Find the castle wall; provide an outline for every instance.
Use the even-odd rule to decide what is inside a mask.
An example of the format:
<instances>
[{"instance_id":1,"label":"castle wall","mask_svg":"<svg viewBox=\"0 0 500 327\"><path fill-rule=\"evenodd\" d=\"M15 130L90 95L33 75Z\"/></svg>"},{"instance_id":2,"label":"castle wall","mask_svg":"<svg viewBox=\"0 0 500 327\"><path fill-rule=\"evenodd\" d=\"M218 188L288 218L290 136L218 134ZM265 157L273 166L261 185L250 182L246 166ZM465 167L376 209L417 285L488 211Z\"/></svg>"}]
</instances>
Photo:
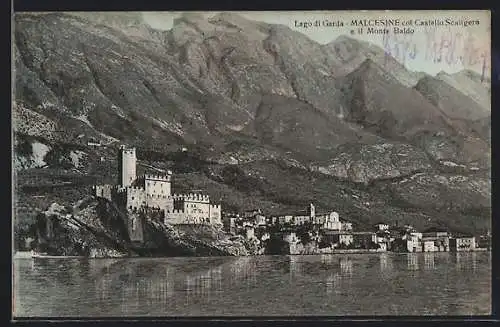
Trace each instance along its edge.
<instances>
[{"instance_id":1,"label":"castle wall","mask_svg":"<svg viewBox=\"0 0 500 327\"><path fill-rule=\"evenodd\" d=\"M166 212L165 214L164 223L167 224L173 224L171 225L180 224L184 224L185 222L185 215L183 211L175 210L171 211L173 212Z\"/></svg>"},{"instance_id":2,"label":"castle wall","mask_svg":"<svg viewBox=\"0 0 500 327\"><path fill-rule=\"evenodd\" d=\"M131 214L127 224L129 236L131 241L134 242L143 242L144 237L143 232L143 221L140 215L136 213L132 214Z\"/></svg>"},{"instance_id":3,"label":"castle wall","mask_svg":"<svg viewBox=\"0 0 500 327\"><path fill-rule=\"evenodd\" d=\"M184 201L184 212L187 219L196 223L210 223L210 204L205 202L191 201Z\"/></svg>"},{"instance_id":4,"label":"castle wall","mask_svg":"<svg viewBox=\"0 0 500 327\"><path fill-rule=\"evenodd\" d=\"M144 186L147 194L151 194L171 195L171 175L150 175L146 174L144 177Z\"/></svg>"},{"instance_id":5,"label":"castle wall","mask_svg":"<svg viewBox=\"0 0 500 327\"><path fill-rule=\"evenodd\" d=\"M127 187L126 190L126 208L129 210L134 209L136 210L146 205L146 194L144 189L143 188L135 187Z\"/></svg>"},{"instance_id":6,"label":"castle wall","mask_svg":"<svg viewBox=\"0 0 500 327\"><path fill-rule=\"evenodd\" d=\"M146 203L148 207L159 208L166 212L170 212L174 210L173 199L171 195L171 175L144 175L144 184L146 196Z\"/></svg>"},{"instance_id":7,"label":"castle wall","mask_svg":"<svg viewBox=\"0 0 500 327\"><path fill-rule=\"evenodd\" d=\"M191 194L179 195L175 194L177 195L173 195L174 209L179 212L183 212L185 216L184 219L186 223L210 223L210 205L209 196L205 195L197 194ZM217 211L213 214L217 217Z\"/></svg>"},{"instance_id":8,"label":"castle wall","mask_svg":"<svg viewBox=\"0 0 500 327\"><path fill-rule=\"evenodd\" d=\"M210 205L210 203L201 202L185 201L182 202L183 207L180 209L174 209L173 211L165 213L165 223L172 224L222 224L221 205ZM176 203L178 204L180 200L177 198Z\"/></svg>"},{"instance_id":9,"label":"castle wall","mask_svg":"<svg viewBox=\"0 0 500 327\"><path fill-rule=\"evenodd\" d=\"M112 186L108 184L103 184L105 185L95 185L94 190L94 195L98 197L104 198L110 201L112 201L112 192L113 188Z\"/></svg>"}]
</instances>

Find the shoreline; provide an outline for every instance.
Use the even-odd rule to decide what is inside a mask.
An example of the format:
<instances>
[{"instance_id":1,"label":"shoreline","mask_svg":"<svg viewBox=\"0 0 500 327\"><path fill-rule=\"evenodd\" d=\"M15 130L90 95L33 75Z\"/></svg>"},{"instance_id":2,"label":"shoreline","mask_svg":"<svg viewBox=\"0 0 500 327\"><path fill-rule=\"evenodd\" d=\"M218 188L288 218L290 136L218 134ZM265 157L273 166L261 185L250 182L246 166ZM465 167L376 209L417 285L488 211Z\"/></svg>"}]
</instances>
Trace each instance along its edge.
<instances>
[{"instance_id":1,"label":"shoreline","mask_svg":"<svg viewBox=\"0 0 500 327\"><path fill-rule=\"evenodd\" d=\"M12 259L55 259L147 259L170 258L174 258L195 257L197 256L115 256L92 257L88 256L68 256L46 255L34 255L28 251L19 251L13 254ZM339 250L322 253L298 254L270 254L267 256L301 256L324 255L351 254L379 254L383 253L404 254L414 253L418 254L437 253L461 253L484 252L491 252L491 249L481 248L468 251L444 251L422 252L404 252L372 250L361 249ZM266 256L266 254L258 254L260 255L237 256L207 256L203 258L216 257L249 257Z\"/></svg>"}]
</instances>

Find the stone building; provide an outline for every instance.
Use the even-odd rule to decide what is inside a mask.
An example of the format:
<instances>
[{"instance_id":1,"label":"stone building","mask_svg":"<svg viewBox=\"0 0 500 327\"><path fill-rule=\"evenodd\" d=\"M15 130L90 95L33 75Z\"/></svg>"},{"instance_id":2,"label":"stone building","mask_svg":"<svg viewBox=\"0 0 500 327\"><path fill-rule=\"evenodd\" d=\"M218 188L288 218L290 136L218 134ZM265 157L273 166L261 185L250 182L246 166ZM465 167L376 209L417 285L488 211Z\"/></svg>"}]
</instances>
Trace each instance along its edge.
<instances>
[{"instance_id":1,"label":"stone building","mask_svg":"<svg viewBox=\"0 0 500 327\"><path fill-rule=\"evenodd\" d=\"M452 238L448 241L450 241L450 250L454 252L473 251L475 250L476 246L476 244L475 237L471 236L459 236L461 237Z\"/></svg>"},{"instance_id":2,"label":"stone building","mask_svg":"<svg viewBox=\"0 0 500 327\"><path fill-rule=\"evenodd\" d=\"M422 252L435 252L435 244L433 240L423 240L422 243Z\"/></svg>"},{"instance_id":3,"label":"stone building","mask_svg":"<svg viewBox=\"0 0 500 327\"><path fill-rule=\"evenodd\" d=\"M216 205L211 203L208 195L196 194L172 194L171 186L172 172L168 171L164 174L146 174L137 178L136 171L137 158L135 148L130 148L122 145L119 154L119 181L118 185L98 185L94 186L94 194L112 201L122 208L129 212L147 212L156 213L154 216L160 217L165 223L174 224L222 224L221 215L221 205Z\"/></svg>"},{"instance_id":4,"label":"stone building","mask_svg":"<svg viewBox=\"0 0 500 327\"><path fill-rule=\"evenodd\" d=\"M376 231L384 231L389 230L389 226L390 227L388 224L381 222L380 222L376 224L375 223L374 227Z\"/></svg>"},{"instance_id":5,"label":"stone building","mask_svg":"<svg viewBox=\"0 0 500 327\"><path fill-rule=\"evenodd\" d=\"M323 240L327 243L331 244L335 244L343 246L350 246L354 241L354 236L352 233L346 232L335 231L331 230L326 230L323 236Z\"/></svg>"}]
</instances>

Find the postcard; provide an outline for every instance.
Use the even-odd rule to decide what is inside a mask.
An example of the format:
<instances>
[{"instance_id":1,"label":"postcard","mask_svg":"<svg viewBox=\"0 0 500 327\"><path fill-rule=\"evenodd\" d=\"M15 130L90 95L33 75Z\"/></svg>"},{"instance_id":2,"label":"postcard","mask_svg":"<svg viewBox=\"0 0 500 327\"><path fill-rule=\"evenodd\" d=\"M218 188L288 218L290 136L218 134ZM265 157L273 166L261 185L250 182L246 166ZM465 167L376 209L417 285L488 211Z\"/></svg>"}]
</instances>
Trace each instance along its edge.
<instances>
[{"instance_id":1,"label":"postcard","mask_svg":"<svg viewBox=\"0 0 500 327\"><path fill-rule=\"evenodd\" d=\"M154 12L15 12L12 39L13 231L13 319L35 318L174 317L229 317L484 316L491 315L491 20L489 11L433 11Z\"/></svg>"}]
</instances>

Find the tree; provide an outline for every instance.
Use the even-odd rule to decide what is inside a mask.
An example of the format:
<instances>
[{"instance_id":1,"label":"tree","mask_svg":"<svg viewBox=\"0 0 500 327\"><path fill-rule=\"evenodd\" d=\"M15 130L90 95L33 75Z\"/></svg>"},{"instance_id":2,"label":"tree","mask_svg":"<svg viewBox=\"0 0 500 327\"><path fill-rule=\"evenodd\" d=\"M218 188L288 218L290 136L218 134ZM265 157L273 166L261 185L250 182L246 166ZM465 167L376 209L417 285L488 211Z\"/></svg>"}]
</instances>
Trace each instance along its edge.
<instances>
[{"instance_id":1,"label":"tree","mask_svg":"<svg viewBox=\"0 0 500 327\"><path fill-rule=\"evenodd\" d=\"M304 245L311 242L311 239L310 232L312 232L312 227L305 224L300 226L299 226L296 231L298 237Z\"/></svg>"}]
</instances>

